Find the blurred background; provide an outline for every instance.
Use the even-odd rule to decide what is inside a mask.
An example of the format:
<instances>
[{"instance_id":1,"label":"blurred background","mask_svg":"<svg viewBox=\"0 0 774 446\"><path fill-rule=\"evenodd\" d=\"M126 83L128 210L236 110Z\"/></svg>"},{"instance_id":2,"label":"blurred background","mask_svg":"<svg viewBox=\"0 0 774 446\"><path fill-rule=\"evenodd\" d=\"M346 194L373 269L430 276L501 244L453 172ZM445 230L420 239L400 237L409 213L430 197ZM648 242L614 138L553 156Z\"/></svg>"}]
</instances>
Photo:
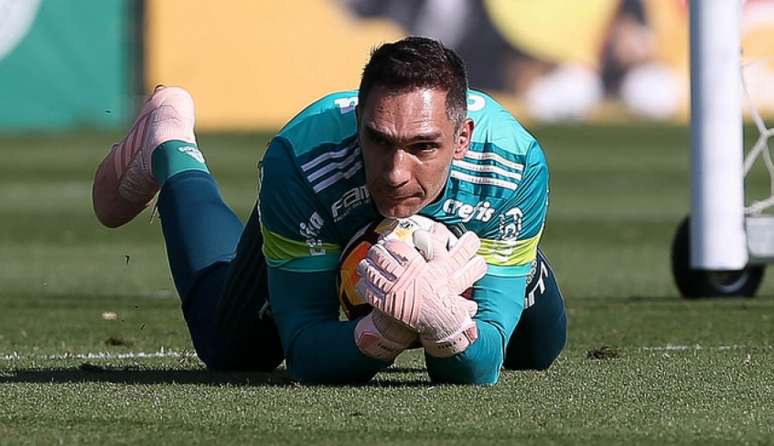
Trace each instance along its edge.
<instances>
[{"instance_id":1,"label":"blurred background","mask_svg":"<svg viewBox=\"0 0 774 446\"><path fill-rule=\"evenodd\" d=\"M228 443L379 444L392 441L461 443L475 437L508 444L739 443L771 444L774 437L774 390L771 371L774 360L774 275L765 276L755 299L681 300L670 269L671 247L678 225L690 211L688 0L0 0L0 396L0 444ZM122 139L144 97L158 83L183 86L192 92L197 106L197 140L226 201L244 221L255 204L258 161L272 135L304 106L333 90L355 88L372 46L410 34L434 35L459 52L468 65L472 86L494 95L539 139L550 165L550 207L541 247L552 263L564 295L569 323L568 346L549 372L504 373L499 386L485 389L430 386L419 354L400 358L399 367L377 377L385 385L367 389L183 384L197 382L216 384L195 358L167 263L161 227L149 210L118 231L100 226L92 211L91 190L94 171L113 143ZM755 106L770 117L774 109L774 0L746 0L742 15L743 74ZM768 169L760 161L744 180L748 199L774 196ZM762 131L749 123L743 130L748 149ZM438 432L452 418L464 421L446 437ZM376 427L368 413L389 421Z\"/></svg>"},{"instance_id":2,"label":"blurred background","mask_svg":"<svg viewBox=\"0 0 774 446\"><path fill-rule=\"evenodd\" d=\"M458 52L467 63L472 87L487 91L513 112L542 143L551 167L551 208L543 245L558 268L573 271L564 278L571 295L637 295L676 296L669 267L671 237L690 208L688 5L687 0L306 0L301 3L245 0L0 0L0 191L0 251L12 254L0 263L0 285L39 293L30 283L56 283L82 294L95 273L111 278L108 265L121 271L128 265L123 258L142 259L157 281L140 281L140 275L121 275L127 294L175 295L168 277L159 228L140 217L118 236L98 225L91 210L91 181L95 167L114 142L121 139L147 93L158 83L186 87L196 99L198 140L230 206L243 218L250 212L256 193L256 165L270 137L305 105L329 92L358 87L360 73L373 46L412 34L434 36ZM774 104L774 0L746 0L741 12L744 79L757 110L770 115ZM762 198L774 194L767 169L759 162L745 180L747 197ZM759 128L745 127L746 148L759 134ZM79 249L84 257L73 263L65 261ZM91 291L104 294L105 284L98 280ZM610 283L609 270L624 270Z\"/></svg>"},{"instance_id":3,"label":"blurred background","mask_svg":"<svg viewBox=\"0 0 774 446\"><path fill-rule=\"evenodd\" d=\"M157 83L184 85L196 97L200 130L275 130L306 104L332 90L356 88L362 66L374 45L410 34L434 36L459 53L468 65L472 87L489 91L526 122L612 122L646 120L685 122L689 110L687 0L547 0L538 2L526 0L305 0L302 7L296 2L226 0L215 2L181 0L0 0L0 102L0 131L107 129L119 127L131 119L141 97ZM757 62L745 67L745 77L762 111L774 111L774 90L764 86L774 81L774 67L764 58L774 53L774 1L747 0L743 9L742 41L745 61Z\"/></svg>"}]
</instances>

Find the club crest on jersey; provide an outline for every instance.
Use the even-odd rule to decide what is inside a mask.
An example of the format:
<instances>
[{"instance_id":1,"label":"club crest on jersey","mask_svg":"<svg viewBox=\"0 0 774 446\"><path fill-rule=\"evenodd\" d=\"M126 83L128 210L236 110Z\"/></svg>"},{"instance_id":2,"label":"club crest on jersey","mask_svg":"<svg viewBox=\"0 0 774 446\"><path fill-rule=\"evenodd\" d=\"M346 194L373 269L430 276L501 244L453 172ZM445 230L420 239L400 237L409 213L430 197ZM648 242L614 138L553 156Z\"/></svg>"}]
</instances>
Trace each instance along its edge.
<instances>
[{"instance_id":1,"label":"club crest on jersey","mask_svg":"<svg viewBox=\"0 0 774 446\"><path fill-rule=\"evenodd\" d=\"M339 221L345 217L355 208L370 201L370 196L365 185L364 185L351 189L344 193L340 199L333 203L331 207L331 213L335 221Z\"/></svg>"},{"instance_id":2,"label":"club crest on jersey","mask_svg":"<svg viewBox=\"0 0 774 446\"><path fill-rule=\"evenodd\" d=\"M518 208L513 208L499 216L499 239L504 241L517 239L522 229L523 212Z\"/></svg>"},{"instance_id":3,"label":"club crest on jersey","mask_svg":"<svg viewBox=\"0 0 774 446\"><path fill-rule=\"evenodd\" d=\"M314 212L307 222L302 222L299 226L299 234L303 237L311 255L315 256L318 255L325 255L326 252L323 246L323 242L318 238L320 230L325 222L317 212Z\"/></svg>"},{"instance_id":4,"label":"club crest on jersey","mask_svg":"<svg viewBox=\"0 0 774 446\"><path fill-rule=\"evenodd\" d=\"M494 209L488 201L484 201L480 202L475 205L468 204L458 200L452 199L448 199L442 206L443 211L451 215L455 215L462 219L463 224L473 220L487 222L491 219L494 213Z\"/></svg>"}]
</instances>

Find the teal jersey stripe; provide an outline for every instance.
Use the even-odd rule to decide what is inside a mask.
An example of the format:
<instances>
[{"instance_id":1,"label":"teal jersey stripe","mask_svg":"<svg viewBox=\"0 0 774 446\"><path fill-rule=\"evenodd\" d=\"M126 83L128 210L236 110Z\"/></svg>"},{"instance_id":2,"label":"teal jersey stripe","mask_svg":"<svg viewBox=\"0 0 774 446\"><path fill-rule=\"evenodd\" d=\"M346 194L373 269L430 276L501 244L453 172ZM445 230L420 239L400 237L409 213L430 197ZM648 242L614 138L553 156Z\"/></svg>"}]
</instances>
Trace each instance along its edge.
<instances>
[{"instance_id":1,"label":"teal jersey stripe","mask_svg":"<svg viewBox=\"0 0 774 446\"><path fill-rule=\"evenodd\" d=\"M489 142L484 143L480 142L472 141L466 158L476 159L480 163L496 165L508 169L521 170L525 161L526 154L531 144L526 146L528 148L522 153L516 153L505 149L496 144ZM484 154L490 154L491 158L481 158L487 156Z\"/></svg>"},{"instance_id":2,"label":"teal jersey stripe","mask_svg":"<svg viewBox=\"0 0 774 446\"><path fill-rule=\"evenodd\" d=\"M451 167L453 171L455 171L480 178L487 178L494 179L513 184L513 188L514 190L522 178L522 173L519 171L515 171L511 172L504 170L499 166L490 164L476 164L467 160L455 161Z\"/></svg>"}]
</instances>

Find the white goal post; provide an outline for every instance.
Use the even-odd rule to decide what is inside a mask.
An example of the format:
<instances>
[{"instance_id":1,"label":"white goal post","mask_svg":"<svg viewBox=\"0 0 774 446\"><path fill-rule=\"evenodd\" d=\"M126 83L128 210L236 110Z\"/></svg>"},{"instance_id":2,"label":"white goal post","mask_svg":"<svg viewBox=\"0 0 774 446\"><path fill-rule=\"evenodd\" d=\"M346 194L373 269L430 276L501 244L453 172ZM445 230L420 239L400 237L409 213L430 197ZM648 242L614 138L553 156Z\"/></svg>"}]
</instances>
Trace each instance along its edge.
<instances>
[{"instance_id":1,"label":"white goal post","mask_svg":"<svg viewBox=\"0 0 774 446\"><path fill-rule=\"evenodd\" d=\"M691 117L691 214L690 227L691 265L694 269L713 271L740 270L745 268L749 260L745 226L743 148L741 46L741 0L690 0Z\"/></svg>"}]
</instances>

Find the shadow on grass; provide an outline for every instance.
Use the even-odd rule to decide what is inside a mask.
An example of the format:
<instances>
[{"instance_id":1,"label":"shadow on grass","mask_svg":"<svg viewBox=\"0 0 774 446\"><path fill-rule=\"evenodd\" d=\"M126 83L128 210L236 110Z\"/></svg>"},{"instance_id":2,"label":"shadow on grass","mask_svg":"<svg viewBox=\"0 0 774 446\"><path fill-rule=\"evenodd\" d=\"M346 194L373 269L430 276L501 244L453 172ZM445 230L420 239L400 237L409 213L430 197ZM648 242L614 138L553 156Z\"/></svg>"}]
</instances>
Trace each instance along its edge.
<instances>
[{"instance_id":1,"label":"shadow on grass","mask_svg":"<svg viewBox=\"0 0 774 446\"><path fill-rule=\"evenodd\" d=\"M218 386L222 385L268 387L293 387L302 385L288 377L286 370L280 369L270 373L252 372L215 372L204 369L192 370L150 369L144 368L99 366L84 362L80 367L46 369L40 368L20 369L9 371L0 371L0 384L23 383L59 384L80 383L113 383L134 385L139 384L189 384ZM434 384L425 379L391 379L396 374L407 373L414 374L426 371L422 368L398 367L385 370L367 383L358 384L326 385L326 387L338 387L342 386L403 388L414 387L430 387ZM386 375L391 376L385 379L379 377Z\"/></svg>"},{"instance_id":2,"label":"shadow on grass","mask_svg":"<svg viewBox=\"0 0 774 446\"><path fill-rule=\"evenodd\" d=\"M422 367L391 367L379 372L382 374L387 374L408 373L426 373L426 369Z\"/></svg>"},{"instance_id":3,"label":"shadow on grass","mask_svg":"<svg viewBox=\"0 0 774 446\"><path fill-rule=\"evenodd\" d=\"M269 373L249 372L236 372L224 373L205 370L179 370L97 366L86 363L79 367L56 369L23 369L7 372L0 372L0 384L9 383L90 383L103 382L127 384L191 384L214 385L260 386L290 386L295 384L286 374L284 370Z\"/></svg>"},{"instance_id":4,"label":"shadow on grass","mask_svg":"<svg viewBox=\"0 0 774 446\"><path fill-rule=\"evenodd\" d=\"M421 380L417 379L411 380L381 380L377 379L357 387L382 388L430 388L440 386L442 384L435 384L428 380Z\"/></svg>"}]
</instances>

